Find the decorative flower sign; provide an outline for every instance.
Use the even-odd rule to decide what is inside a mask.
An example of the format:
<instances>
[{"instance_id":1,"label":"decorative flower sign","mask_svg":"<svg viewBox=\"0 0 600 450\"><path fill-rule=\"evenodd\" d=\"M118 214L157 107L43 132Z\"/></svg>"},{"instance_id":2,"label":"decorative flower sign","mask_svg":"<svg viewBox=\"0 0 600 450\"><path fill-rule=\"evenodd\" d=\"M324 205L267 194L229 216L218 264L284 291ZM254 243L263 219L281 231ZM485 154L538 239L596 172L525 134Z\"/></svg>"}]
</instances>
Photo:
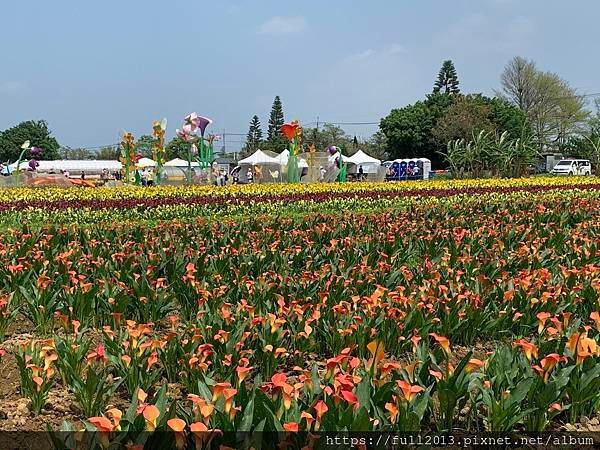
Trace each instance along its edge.
<instances>
[{"instance_id":1,"label":"decorative flower sign","mask_svg":"<svg viewBox=\"0 0 600 450\"><path fill-rule=\"evenodd\" d=\"M120 160L125 167L125 183L129 183L129 179L131 170L135 164L141 157L135 153L135 139L132 133L128 132L124 132L122 137L121 146L121 156Z\"/></svg>"},{"instance_id":2,"label":"decorative flower sign","mask_svg":"<svg viewBox=\"0 0 600 450\"><path fill-rule=\"evenodd\" d=\"M16 163L16 173L18 174L21 169L21 165L25 160L25 156L28 151L31 158L27 166L27 170L31 171L35 171L39 164L37 160L43 150L40 148L35 146L31 146L30 140L26 140L21 146L22 151Z\"/></svg>"},{"instance_id":3,"label":"decorative flower sign","mask_svg":"<svg viewBox=\"0 0 600 450\"><path fill-rule=\"evenodd\" d=\"M176 129L176 134L184 141L190 145L188 152L188 165L187 180L190 185L192 181L192 167L191 169L192 160L195 156L201 168L207 168L211 165L213 157L213 142L219 138L215 135L210 135L205 139L205 133L208 126L213 123L211 119L200 115L194 112L185 117L184 123L181 129ZM200 137L195 133L200 132Z\"/></svg>"},{"instance_id":4,"label":"decorative flower sign","mask_svg":"<svg viewBox=\"0 0 600 450\"><path fill-rule=\"evenodd\" d=\"M291 183L295 183L299 182L298 160L297 156L301 145L301 128L299 121L295 120L281 126L281 131L290 142L289 149L289 154L287 170L288 174L288 181Z\"/></svg>"},{"instance_id":5,"label":"decorative flower sign","mask_svg":"<svg viewBox=\"0 0 600 450\"><path fill-rule=\"evenodd\" d=\"M334 163L339 169L339 173L338 180L342 183L346 181L347 173L347 169L346 164L343 160L343 148L332 145L328 148L328 152L333 159L334 157Z\"/></svg>"},{"instance_id":6,"label":"decorative flower sign","mask_svg":"<svg viewBox=\"0 0 600 450\"><path fill-rule=\"evenodd\" d=\"M167 119L163 119L160 121L155 121L153 124L153 137L155 138L155 142L153 148L153 158L156 162L156 184L160 186L161 180L161 170L164 163L165 155L165 134L167 126Z\"/></svg>"}]
</instances>

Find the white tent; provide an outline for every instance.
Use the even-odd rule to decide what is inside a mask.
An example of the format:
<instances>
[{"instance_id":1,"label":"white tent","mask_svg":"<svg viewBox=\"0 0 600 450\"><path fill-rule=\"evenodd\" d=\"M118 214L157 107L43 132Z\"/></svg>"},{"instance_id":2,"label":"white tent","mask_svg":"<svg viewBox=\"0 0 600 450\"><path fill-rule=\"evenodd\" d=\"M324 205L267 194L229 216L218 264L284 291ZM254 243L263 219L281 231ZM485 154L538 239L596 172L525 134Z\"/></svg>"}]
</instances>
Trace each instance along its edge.
<instances>
[{"instance_id":1,"label":"white tent","mask_svg":"<svg viewBox=\"0 0 600 450\"><path fill-rule=\"evenodd\" d=\"M364 173L378 173L379 169L381 165L381 161L377 159L370 156L361 150L358 150L355 154L347 158L345 158L345 162L349 163L354 164L358 167L362 166Z\"/></svg>"},{"instance_id":2,"label":"white tent","mask_svg":"<svg viewBox=\"0 0 600 450\"><path fill-rule=\"evenodd\" d=\"M289 158L289 151L290 150L286 149L277 156L276 159L281 166L287 166ZM309 167L307 162L303 159L302 158L298 158L298 167L301 168L307 168Z\"/></svg>"},{"instance_id":3,"label":"white tent","mask_svg":"<svg viewBox=\"0 0 600 450\"><path fill-rule=\"evenodd\" d=\"M271 164L275 164L279 165L279 160L266 154L262 150L258 149L257 151L248 157L239 161L237 165L258 165Z\"/></svg>"},{"instance_id":4,"label":"white tent","mask_svg":"<svg viewBox=\"0 0 600 450\"><path fill-rule=\"evenodd\" d=\"M138 162L136 164L137 167L142 168L150 167L154 167L156 166L156 162L153 160L149 158L145 158L145 157L138 160Z\"/></svg>"},{"instance_id":5,"label":"white tent","mask_svg":"<svg viewBox=\"0 0 600 450\"><path fill-rule=\"evenodd\" d=\"M170 167L187 168L188 166L188 161L178 158L173 159L163 164L164 167ZM195 161L192 161L191 164L192 167L199 167L199 163Z\"/></svg>"}]
</instances>

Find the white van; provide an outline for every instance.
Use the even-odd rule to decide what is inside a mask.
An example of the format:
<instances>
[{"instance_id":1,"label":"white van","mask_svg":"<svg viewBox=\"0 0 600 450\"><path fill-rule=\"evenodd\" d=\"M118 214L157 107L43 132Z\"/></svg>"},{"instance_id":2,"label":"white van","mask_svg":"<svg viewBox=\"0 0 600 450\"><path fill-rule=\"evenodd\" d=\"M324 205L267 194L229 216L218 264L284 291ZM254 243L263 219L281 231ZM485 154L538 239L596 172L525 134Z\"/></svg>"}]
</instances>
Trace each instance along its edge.
<instances>
[{"instance_id":1,"label":"white van","mask_svg":"<svg viewBox=\"0 0 600 450\"><path fill-rule=\"evenodd\" d=\"M591 175L591 163L589 160L577 159L566 159L558 162L553 168L551 173L558 175Z\"/></svg>"}]
</instances>

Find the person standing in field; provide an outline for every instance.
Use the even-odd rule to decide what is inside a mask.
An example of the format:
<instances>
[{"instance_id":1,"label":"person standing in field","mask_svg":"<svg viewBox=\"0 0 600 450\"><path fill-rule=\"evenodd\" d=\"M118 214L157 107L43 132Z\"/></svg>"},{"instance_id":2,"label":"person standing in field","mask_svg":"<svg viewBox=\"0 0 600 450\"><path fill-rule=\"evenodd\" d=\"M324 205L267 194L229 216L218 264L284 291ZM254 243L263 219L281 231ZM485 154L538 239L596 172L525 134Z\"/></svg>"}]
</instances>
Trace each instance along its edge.
<instances>
[{"instance_id":1,"label":"person standing in field","mask_svg":"<svg viewBox=\"0 0 600 450\"><path fill-rule=\"evenodd\" d=\"M154 172L151 168L147 173L147 185L149 186L153 186L154 184Z\"/></svg>"}]
</instances>

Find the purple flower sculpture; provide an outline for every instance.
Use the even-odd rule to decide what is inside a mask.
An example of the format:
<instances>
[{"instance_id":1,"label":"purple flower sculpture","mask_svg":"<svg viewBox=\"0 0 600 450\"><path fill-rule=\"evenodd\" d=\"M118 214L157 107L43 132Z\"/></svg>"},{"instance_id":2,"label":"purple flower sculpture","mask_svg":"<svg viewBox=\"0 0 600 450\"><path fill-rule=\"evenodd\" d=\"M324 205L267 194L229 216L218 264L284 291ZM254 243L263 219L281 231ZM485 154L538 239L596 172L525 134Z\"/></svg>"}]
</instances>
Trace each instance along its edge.
<instances>
[{"instance_id":1,"label":"purple flower sculpture","mask_svg":"<svg viewBox=\"0 0 600 450\"><path fill-rule=\"evenodd\" d=\"M31 159L28 164L29 168L28 170L35 171L39 164L35 159Z\"/></svg>"},{"instance_id":2,"label":"purple flower sculpture","mask_svg":"<svg viewBox=\"0 0 600 450\"><path fill-rule=\"evenodd\" d=\"M37 147L33 146L35 147L31 147L30 151L30 155L34 158L38 157L41 154L42 150L41 148Z\"/></svg>"},{"instance_id":3,"label":"purple flower sculpture","mask_svg":"<svg viewBox=\"0 0 600 450\"><path fill-rule=\"evenodd\" d=\"M212 120L208 118L202 116L198 116L197 119L198 128L200 131L201 136L204 137L205 131L208 126L212 123Z\"/></svg>"},{"instance_id":4,"label":"purple flower sculpture","mask_svg":"<svg viewBox=\"0 0 600 450\"><path fill-rule=\"evenodd\" d=\"M334 145L333 145L328 148L329 155L336 155L334 154L338 153L338 148Z\"/></svg>"}]
</instances>

